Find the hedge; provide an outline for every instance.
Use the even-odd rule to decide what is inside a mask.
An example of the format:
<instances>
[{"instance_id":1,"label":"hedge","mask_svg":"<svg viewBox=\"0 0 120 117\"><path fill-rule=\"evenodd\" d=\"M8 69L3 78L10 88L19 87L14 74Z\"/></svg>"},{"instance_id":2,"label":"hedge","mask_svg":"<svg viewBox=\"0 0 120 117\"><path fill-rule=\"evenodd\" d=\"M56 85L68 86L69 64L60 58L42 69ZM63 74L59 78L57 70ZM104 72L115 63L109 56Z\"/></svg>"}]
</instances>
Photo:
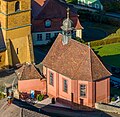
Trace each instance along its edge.
<instances>
[{"instance_id":1,"label":"hedge","mask_svg":"<svg viewBox=\"0 0 120 117\"><path fill-rule=\"evenodd\" d=\"M91 41L90 46L92 47L104 45L115 43L119 43L120 41L120 37L118 38L112 38L99 40L95 41ZM86 42L86 44L87 44L87 43Z\"/></svg>"}]
</instances>

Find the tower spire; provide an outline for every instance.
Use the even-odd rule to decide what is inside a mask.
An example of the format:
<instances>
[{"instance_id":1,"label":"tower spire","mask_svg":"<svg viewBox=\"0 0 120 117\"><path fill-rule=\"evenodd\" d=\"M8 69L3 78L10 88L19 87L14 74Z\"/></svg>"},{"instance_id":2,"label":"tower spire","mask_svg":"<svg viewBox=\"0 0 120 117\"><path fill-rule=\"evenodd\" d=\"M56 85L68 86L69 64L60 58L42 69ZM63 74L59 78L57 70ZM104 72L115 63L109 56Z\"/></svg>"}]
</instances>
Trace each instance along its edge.
<instances>
[{"instance_id":1,"label":"tower spire","mask_svg":"<svg viewBox=\"0 0 120 117\"><path fill-rule=\"evenodd\" d=\"M67 19L70 19L70 8L68 6L67 11Z\"/></svg>"},{"instance_id":2,"label":"tower spire","mask_svg":"<svg viewBox=\"0 0 120 117\"><path fill-rule=\"evenodd\" d=\"M68 43L68 42L72 35L72 32L74 29L72 20L70 20L70 10L71 9L67 8L67 18L63 21L63 25L61 26L63 37L62 41L63 45L69 44Z\"/></svg>"}]
</instances>

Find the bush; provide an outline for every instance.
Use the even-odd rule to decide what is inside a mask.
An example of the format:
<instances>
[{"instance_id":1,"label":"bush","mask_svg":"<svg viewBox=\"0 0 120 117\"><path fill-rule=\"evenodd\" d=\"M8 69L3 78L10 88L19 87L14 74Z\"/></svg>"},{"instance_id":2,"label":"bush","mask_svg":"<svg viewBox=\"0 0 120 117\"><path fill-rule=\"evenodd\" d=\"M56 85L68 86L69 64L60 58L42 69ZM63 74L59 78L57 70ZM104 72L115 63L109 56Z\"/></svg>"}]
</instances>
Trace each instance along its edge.
<instances>
[{"instance_id":1,"label":"bush","mask_svg":"<svg viewBox=\"0 0 120 117\"><path fill-rule=\"evenodd\" d=\"M111 101L115 101L115 97L112 97Z\"/></svg>"},{"instance_id":2,"label":"bush","mask_svg":"<svg viewBox=\"0 0 120 117\"><path fill-rule=\"evenodd\" d=\"M5 97L5 96L1 91L0 93L0 99L6 98Z\"/></svg>"},{"instance_id":3,"label":"bush","mask_svg":"<svg viewBox=\"0 0 120 117\"><path fill-rule=\"evenodd\" d=\"M37 94L36 100L37 98L38 101L42 101L44 97L44 95L42 94Z\"/></svg>"}]
</instances>

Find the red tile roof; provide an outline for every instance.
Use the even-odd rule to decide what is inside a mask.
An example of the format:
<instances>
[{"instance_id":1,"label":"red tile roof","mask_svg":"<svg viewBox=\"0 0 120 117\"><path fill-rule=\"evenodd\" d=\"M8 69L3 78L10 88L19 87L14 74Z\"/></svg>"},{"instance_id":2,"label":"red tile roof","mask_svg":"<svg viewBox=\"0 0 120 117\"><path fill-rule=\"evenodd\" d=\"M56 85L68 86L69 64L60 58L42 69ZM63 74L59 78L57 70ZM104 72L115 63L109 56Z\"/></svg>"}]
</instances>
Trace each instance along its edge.
<instances>
[{"instance_id":1,"label":"red tile roof","mask_svg":"<svg viewBox=\"0 0 120 117\"><path fill-rule=\"evenodd\" d=\"M21 68L16 71L17 75L19 80L24 80L37 79L42 79L42 77L33 64L24 64Z\"/></svg>"},{"instance_id":2,"label":"red tile roof","mask_svg":"<svg viewBox=\"0 0 120 117\"><path fill-rule=\"evenodd\" d=\"M54 31L58 31L62 30L60 28L62 24L63 20L68 16L66 16L67 12L66 10L67 6L60 3L59 1L55 0L45 0L47 1L43 0L39 1L39 0L36 2L36 0L34 0L33 4L31 5L33 6L32 11L33 18L32 21L32 27L33 25L32 30L34 32L40 32L38 31L45 32ZM75 25L76 29L81 29L83 28L80 23L78 18L77 14L71 11L70 13L70 17L73 21L73 22ZM45 28L45 21L48 19L50 19L52 23L50 28ZM41 3L42 2L43 4L43 1L46 1L45 2L41 7Z\"/></svg>"},{"instance_id":3,"label":"red tile roof","mask_svg":"<svg viewBox=\"0 0 120 117\"><path fill-rule=\"evenodd\" d=\"M70 39L68 44L67 45L63 45L62 42L62 36L63 35L59 34L56 40L52 46L50 50L45 58L42 63L43 63L43 65L55 71L72 79L77 80L91 81L98 80L104 78L105 78L111 75L111 73L106 69L102 63L95 54L91 48L86 45L83 44L76 41L72 39Z\"/></svg>"}]
</instances>

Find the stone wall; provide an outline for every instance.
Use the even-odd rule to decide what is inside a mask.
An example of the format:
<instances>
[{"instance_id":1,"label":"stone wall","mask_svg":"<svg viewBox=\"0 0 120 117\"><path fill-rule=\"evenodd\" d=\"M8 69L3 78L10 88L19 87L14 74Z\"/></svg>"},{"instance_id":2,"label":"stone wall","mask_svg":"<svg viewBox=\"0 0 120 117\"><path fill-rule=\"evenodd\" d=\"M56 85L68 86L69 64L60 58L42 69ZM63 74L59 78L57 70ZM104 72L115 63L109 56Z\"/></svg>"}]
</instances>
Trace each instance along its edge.
<instances>
[{"instance_id":1,"label":"stone wall","mask_svg":"<svg viewBox=\"0 0 120 117\"><path fill-rule=\"evenodd\" d=\"M96 109L103 111L116 113L120 114L120 107L116 107L108 104L98 103L96 103L95 106Z\"/></svg>"}]
</instances>

